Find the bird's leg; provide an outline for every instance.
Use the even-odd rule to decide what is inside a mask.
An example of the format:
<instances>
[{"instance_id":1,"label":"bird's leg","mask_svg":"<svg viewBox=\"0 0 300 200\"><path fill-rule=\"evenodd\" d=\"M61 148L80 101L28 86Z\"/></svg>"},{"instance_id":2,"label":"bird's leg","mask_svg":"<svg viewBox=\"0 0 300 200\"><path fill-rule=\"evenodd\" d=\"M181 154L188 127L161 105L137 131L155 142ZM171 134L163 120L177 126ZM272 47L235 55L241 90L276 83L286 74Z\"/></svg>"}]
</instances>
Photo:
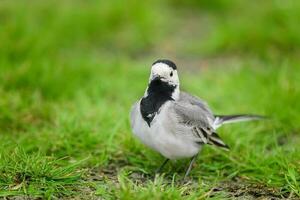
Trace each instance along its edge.
<instances>
[{"instance_id":1,"label":"bird's leg","mask_svg":"<svg viewBox=\"0 0 300 200\"><path fill-rule=\"evenodd\" d=\"M184 179L185 181L186 179L189 174L191 170L192 166L196 159L198 154L194 155L196 156L193 156L191 160L188 168L185 174Z\"/></svg>"},{"instance_id":2,"label":"bird's leg","mask_svg":"<svg viewBox=\"0 0 300 200\"><path fill-rule=\"evenodd\" d=\"M167 163L169 160L170 159L166 159L162 164L156 171L156 174L160 173L160 172Z\"/></svg>"}]
</instances>

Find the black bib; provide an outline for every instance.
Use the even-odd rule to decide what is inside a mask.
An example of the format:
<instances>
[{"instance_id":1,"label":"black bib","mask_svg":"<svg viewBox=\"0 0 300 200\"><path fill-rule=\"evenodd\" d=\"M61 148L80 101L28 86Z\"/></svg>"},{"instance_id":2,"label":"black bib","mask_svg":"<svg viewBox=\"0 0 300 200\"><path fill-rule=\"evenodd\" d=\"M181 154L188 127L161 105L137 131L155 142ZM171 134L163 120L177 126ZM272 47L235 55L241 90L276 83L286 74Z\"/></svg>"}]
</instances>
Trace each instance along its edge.
<instances>
[{"instance_id":1,"label":"black bib","mask_svg":"<svg viewBox=\"0 0 300 200\"><path fill-rule=\"evenodd\" d=\"M142 99L140 103L140 110L143 118L147 123L149 127L156 114L158 113L160 108L164 103L168 101L173 100L172 95L176 87L177 86L170 85L170 84L159 79L155 79L150 82L147 92L147 96L143 98Z\"/></svg>"}]
</instances>

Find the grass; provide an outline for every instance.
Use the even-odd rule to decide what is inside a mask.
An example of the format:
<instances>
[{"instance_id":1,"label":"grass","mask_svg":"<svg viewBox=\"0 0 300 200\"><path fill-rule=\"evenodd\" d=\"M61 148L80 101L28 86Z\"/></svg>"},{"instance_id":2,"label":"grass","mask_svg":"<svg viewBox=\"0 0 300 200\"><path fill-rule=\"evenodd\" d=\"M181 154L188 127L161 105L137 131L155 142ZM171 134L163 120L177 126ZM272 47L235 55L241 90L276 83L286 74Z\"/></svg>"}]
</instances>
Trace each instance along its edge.
<instances>
[{"instance_id":1,"label":"grass","mask_svg":"<svg viewBox=\"0 0 300 200\"><path fill-rule=\"evenodd\" d=\"M42 198L49 199L65 198L104 199L182 199L271 198L300 198L300 148L299 123L300 99L298 45L300 38L298 2L288 0L284 5L277 1L269 1L259 5L242 1L200 1L172 2L128 1L126 9L121 1L41 1L33 0L30 5L25 2L1 1L0 8L0 197ZM164 159L159 154L147 148L132 136L129 123L129 112L131 105L144 93L149 73L149 67L154 60L163 57L171 58L177 62L180 72L181 88L205 99L217 114L256 113L270 116L272 120L223 126L219 133L232 149L229 153L210 146L205 147L191 173L189 183L181 182L188 160L174 161L167 165L162 176L154 178L153 172Z\"/></svg>"}]
</instances>

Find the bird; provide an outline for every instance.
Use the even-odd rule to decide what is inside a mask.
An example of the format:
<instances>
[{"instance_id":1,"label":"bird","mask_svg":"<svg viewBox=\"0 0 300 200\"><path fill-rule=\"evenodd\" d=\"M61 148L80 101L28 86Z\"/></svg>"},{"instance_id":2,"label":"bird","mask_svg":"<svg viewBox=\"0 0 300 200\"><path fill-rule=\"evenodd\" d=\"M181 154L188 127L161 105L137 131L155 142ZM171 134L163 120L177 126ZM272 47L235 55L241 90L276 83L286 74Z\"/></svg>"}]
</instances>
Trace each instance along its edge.
<instances>
[{"instance_id":1,"label":"bird","mask_svg":"<svg viewBox=\"0 0 300 200\"><path fill-rule=\"evenodd\" d=\"M220 137L216 131L219 127L225 124L244 121L259 120L266 118L260 115L246 114L224 115L215 115L204 100L188 93L180 90L180 83L176 65L173 61L166 59L158 59L152 65L148 84L143 96L136 102L133 105L130 112L130 123L133 134L147 146L160 153L166 159L156 171L157 174L162 170L169 160L175 160L187 158L191 159L184 176L184 180L187 178L198 155L202 148L206 144L215 146L229 151L229 147Z\"/></svg>"}]
</instances>

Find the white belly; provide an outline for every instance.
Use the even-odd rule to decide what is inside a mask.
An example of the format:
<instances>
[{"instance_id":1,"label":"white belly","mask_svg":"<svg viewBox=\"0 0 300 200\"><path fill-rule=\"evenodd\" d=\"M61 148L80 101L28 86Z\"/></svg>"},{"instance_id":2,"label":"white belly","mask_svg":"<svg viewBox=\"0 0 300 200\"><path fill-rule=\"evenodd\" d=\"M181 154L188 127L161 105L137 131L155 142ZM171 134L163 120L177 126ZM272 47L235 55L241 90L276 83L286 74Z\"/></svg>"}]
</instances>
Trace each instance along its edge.
<instances>
[{"instance_id":1,"label":"white belly","mask_svg":"<svg viewBox=\"0 0 300 200\"><path fill-rule=\"evenodd\" d=\"M139 111L139 104L137 107L135 115L136 117L132 126L134 134L145 144L155 150L161 153L165 157L171 159L177 159L191 157L197 154L200 150L200 146L190 139L183 134L177 134L171 131L166 127L166 123L170 123L170 121L167 117L166 112L168 109L168 102L161 108L161 112L157 115L155 117L152 122L150 128L144 120L141 115Z\"/></svg>"}]
</instances>

